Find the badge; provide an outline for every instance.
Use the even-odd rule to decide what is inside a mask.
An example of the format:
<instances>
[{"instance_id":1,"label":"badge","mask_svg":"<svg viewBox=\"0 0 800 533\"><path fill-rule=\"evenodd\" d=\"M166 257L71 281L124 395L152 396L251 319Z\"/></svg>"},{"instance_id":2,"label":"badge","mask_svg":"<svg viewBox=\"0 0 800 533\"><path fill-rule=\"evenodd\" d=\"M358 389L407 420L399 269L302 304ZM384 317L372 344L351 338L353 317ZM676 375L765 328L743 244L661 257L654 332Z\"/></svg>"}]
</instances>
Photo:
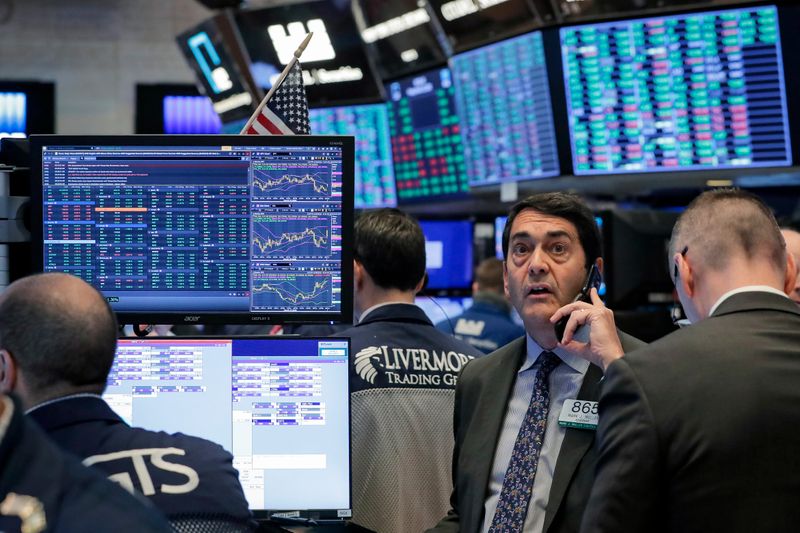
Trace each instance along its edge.
<instances>
[{"instance_id":1,"label":"badge","mask_svg":"<svg viewBox=\"0 0 800 533\"><path fill-rule=\"evenodd\" d=\"M572 399L568 399L564 403L559 418L559 425L563 427L568 427L581 429L596 430L599 418L598 413L598 402Z\"/></svg>"}]
</instances>

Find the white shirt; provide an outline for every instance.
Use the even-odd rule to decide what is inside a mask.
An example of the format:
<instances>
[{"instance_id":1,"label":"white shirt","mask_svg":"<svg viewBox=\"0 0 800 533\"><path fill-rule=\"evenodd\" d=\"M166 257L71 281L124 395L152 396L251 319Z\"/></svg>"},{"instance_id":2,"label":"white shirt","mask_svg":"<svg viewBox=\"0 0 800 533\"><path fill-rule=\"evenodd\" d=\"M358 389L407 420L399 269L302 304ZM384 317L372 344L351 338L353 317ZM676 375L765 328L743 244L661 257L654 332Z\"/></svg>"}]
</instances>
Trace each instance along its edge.
<instances>
[{"instance_id":1,"label":"white shirt","mask_svg":"<svg viewBox=\"0 0 800 533\"><path fill-rule=\"evenodd\" d=\"M746 292L768 292L782 296L788 299L788 296L783 292L770 286L762 285L754 285L750 286L745 286L737 288L727 292L721 296L711 308L708 315L711 316L722 303L733 295Z\"/></svg>"},{"instance_id":2,"label":"white shirt","mask_svg":"<svg viewBox=\"0 0 800 533\"><path fill-rule=\"evenodd\" d=\"M549 380L550 403L546 429L524 527L524 532L541 533L543 529L546 509L556 464L566 429L558 424L559 415L565 400L577 398L590 362L557 348L552 350L563 362L550 373ZM527 340L527 357L519 370L504 418L495 454L488 490L488 496L484 505L484 516L483 531L489 531L502 488L503 479L512 455L515 442L530 403L536 374L540 365L538 359L543 349L528 335Z\"/></svg>"}]
</instances>

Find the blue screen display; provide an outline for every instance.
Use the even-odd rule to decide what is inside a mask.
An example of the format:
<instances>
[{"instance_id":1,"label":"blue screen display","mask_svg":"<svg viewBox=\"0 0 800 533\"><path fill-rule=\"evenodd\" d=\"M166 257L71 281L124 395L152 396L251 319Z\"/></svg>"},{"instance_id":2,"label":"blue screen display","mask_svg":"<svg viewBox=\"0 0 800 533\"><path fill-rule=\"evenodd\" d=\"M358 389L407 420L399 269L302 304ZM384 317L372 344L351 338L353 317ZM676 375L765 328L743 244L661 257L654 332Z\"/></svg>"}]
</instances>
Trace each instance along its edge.
<instances>
[{"instance_id":1,"label":"blue screen display","mask_svg":"<svg viewBox=\"0 0 800 533\"><path fill-rule=\"evenodd\" d=\"M472 282L473 272L473 224L469 221L420 221L426 242L426 270L428 274L428 281L427 288L434 289L450 289L469 288Z\"/></svg>"},{"instance_id":2,"label":"blue screen display","mask_svg":"<svg viewBox=\"0 0 800 533\"><path fill-rule=\"evenodd\" d=\"M388 110L386 104L347 106L309 110L310 127L313 134L330 135L355 135L356 150L355 179L355 209L369 208L392 207L397 205L395 181L388 121Z\"/></svg>"},{"instance_id":3,"label":"blue screen display","mask_svg":"<svg viewBox=\"0 0 800 533\"><path fill-rule=\"evenodd\" d=\"M451 61L456 90L456 100L464 146L464 154L470 186L487 185L500 182L557 176L559 172L558 156L542 38L540 31L528 34L454 56Z\"/></svg>"},{"instance_id":4,"label":"blue screen display","mask_svg":"<svg viewBox=\"0 0 800 533\"><path fill-rule=\"evenodd\" d=\"M23 92L0 92L0 138L5 137L25 137L26 133L27 121L26 109L27 103L27 95Z\"/></svg>"},{"instance_id":5,"label":"blue screen display","mask_svg":"<svg viewBox=\"0 0 800 533\"><path fill-rule=\"evenodd\" d=\"M350 508L349 341L338 339L279 338L257 339L182 338L120 339L104 398L117 413L131 425L157 431L180 432L214 441L231 453L251 510L341 510ZM186 416L189 411L203 416Z\"/></svg>"},{"instance_id":6,"label":"blue screen display","mask_svg":"<svg viewBox=\"0 0 800 533\"><path fill-rule=\"evenodd\" d=\"M222 132L222 125L219 117L214 110L211 100L205 96L166 96L163 100L163 121L165 134L216 134Z\"/></svg>"},{"instance_id":7,"label":"blue screen display","mask_svg":"<svg viewBox=\"0 0 800 533\"><path fill-rule=\"evenodd\" d=\"M740 168L791 165L791 157L784 75L777 9L772 5L731 10L707 12L561 28L560 33L574 171L576 175L728 168Z\"/></svg>"}]
</instances>

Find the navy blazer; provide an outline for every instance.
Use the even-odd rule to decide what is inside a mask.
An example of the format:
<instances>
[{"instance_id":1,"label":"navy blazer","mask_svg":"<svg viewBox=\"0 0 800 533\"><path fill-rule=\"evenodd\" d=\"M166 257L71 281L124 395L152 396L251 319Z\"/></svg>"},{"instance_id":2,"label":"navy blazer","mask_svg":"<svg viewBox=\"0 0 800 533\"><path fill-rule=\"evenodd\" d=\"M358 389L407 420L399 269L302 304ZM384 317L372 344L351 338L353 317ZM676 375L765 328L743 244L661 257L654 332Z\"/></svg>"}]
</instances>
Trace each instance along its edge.
<instances>
[{"instance_id":1,"label":"navy blazer","mask_svg":"<svg viewBox=\"0 0 800 533\"><path fill-rule=\"evenodd\" d=\"M109 478L144 495L171 520L191 517L228 520L239 523L247 523L252 517L235 469L232 465L232 456L220 446L207 440L178 433L171 434L130 427L101 398L93 396L77 396L56 401L34 409L28 413L58 445L81 458L86 465L95 467L107 474Z\"/></svg>"},{"instance_id":2,"label":"navy blazer","mask_svg":"<svg viewBox=\"0 0 800 533\"><path fill-rule=\"evenodd\" d=\"M15 403L10 423L0 441L0 532L21 531L22 523L18 514L26 514L25 504L32 503L33 515L43 511L48 531L76 532L81 531L125 533L168 533L172 530L159 512L146 502L129 494L96 472L81 465L79 461L53 444L35 424L23 417L20 405ZM30 516L28 520L36 520L37 516Z\"/></svg>"}]
</instances>

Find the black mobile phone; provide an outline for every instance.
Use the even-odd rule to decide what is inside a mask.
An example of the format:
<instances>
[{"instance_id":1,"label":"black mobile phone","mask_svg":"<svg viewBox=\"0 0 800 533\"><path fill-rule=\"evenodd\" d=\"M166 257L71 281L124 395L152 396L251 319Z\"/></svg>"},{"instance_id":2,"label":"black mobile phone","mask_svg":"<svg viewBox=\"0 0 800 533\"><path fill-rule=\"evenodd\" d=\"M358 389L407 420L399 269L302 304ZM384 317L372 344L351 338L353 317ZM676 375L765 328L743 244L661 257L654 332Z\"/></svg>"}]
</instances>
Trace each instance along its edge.
<instances>
[{"instance_id":1,"label":"black mobile phone","mask_svg":"<svg viewBox=\"0 0 800 533\"><path fill-rule=\"evenodd\" d=\"M573 302L581 301L591 303L591 299L590 292L592 288L600 289L599 288L602 282L602 276L596 264L592 264L590 268L583 286ZM557 321L554 326L556 337L560 343L563 337L567 323L569 319L570 315L566 315Z\"/></svg>"}]
</instances>

